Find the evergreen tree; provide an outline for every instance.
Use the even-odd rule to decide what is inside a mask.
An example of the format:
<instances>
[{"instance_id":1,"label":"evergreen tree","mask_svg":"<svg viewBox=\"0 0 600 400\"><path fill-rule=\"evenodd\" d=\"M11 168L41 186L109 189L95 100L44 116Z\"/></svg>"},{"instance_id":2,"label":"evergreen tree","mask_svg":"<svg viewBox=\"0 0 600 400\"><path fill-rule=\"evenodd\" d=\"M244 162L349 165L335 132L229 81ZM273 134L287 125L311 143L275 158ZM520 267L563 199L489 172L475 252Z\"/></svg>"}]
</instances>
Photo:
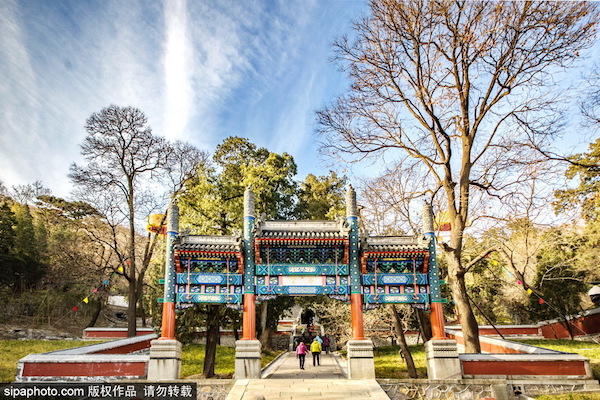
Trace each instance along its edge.
<instances>
[{"instance_id":1,"label":"evergreen tree","mask_svg":"<svg viewBox=\"0 0 600 400\"><path fill-rule=\"evenodd\" d=\"M569 322L569 317L583 311L582 301L588 288L585 271L576 267L577 253L581 250L576 236L574 237L568 229L560 228L554 228L545 233L545 245L537 254L537 273L534 283L535 290L530 297L529 308L538 321L557 318L557 315L572 337L579 332L575 332L573 327Z\"/></svg>"},{"instance_id":2,"label":"evergreen tree","mask_svg":"<svg viewBox=\"0 0 600 400\"><path fill-rule=\"evenodd\" d=\"M16 236L15 229L17 222L15 216L7 202L3 202L0 206L0 270L2 270L2 274L0 274L0 285L13 289L15 288L17 272L21 267L18 259L14 256L13 251Z\"/></svg>"},{"instance_id":3,"label":"evergreen tree","mask_svg":"<svg viewBox=\"0 0 600 400\"><path fill-rule=\"evenodd\" d=\"M344 205L345 187L347 183L345 177L339 177L335 172L330 171L328 176L316 176L312 174L307 175L304 181L300 183L298 191L298 201L295 212L295 217L299 219L330 220L338 216L343 216L345 212Z\"/></svg>"},{"instance_id":4,"label":"evergreen tree","mask_svg":"<svg viewBox=\"0 0 600 400\"><path fill-rule=\"evenodd\" d=\"M246 187L251 186L256 196L257 212L271 219L286 218L292 215L296 191L296 184L293 179L297 168L292 156L285 153L280 155L258 147L247 139L238 137L228 137L215 150L212 166L199 166L195 175L186 182L185 189L179 200L182 227L189 227L194 234L210 234L229 235L243 226L243 195ZM219 324L226 319L235 321L238 317L231 310L215 305L206 306L207 333L207 344L205 356L204 373L206 377L214 376L214 357L218 340ZM183 312L178 319L180 326L191 326L189 319L198 319L199 311L197 307ZM279 317L283 307L288 308L290 299L285 305L272 304L268 320ZM258 334L264 334L269 327L263 325ZM269 307L265 301L262 307Z\"/></svg>"},{"instance_id":5,"label":"evergreen tree","mask_svg":"<svg viewBox=\"0 0 600 400\"><path fill-rule=\"evenodd\" d=\"M600 280L600 272L597 267L600 259L600 138L590 144L587 152L576 154L568 159L570 166L566 172L566 177L571 180L579 181L577 186L564 190L555 191L556 200L554 204L557 214L570 210L578 211L585 223L585 227L581 233L575 262L570 264L580 270L585 270L587 282Z\"/></svg>"},{"instance_id":6,"label":"evergreen tree","mask_svg":"<svg viewBox=\"0 0 600 400\"><path fill-rule=\"evenodd\" d=\"M580 182L576 187L564 190L559 190L555 192L556 200L554 204L557 212L561 212L565 210L572 209L576 207L580 208L582 217L587 221L597 220L600 215L600 139L598 139L589 145L589 152L577 154L567 159L571 164L566 173L566 177L571 180L576 179Z\"/></svg>"},{"instance_id":7,"label":"evergreen tree","mask_svg":"<svg viewBox=\"0 0 600 400\"><path fill-rule=\"evenodd\" d=\"M0 204L0 254L5 255L9 254L13 247L15 242L15 231L16 219L14 214L7 203L5 202Z\"/></svg>"},{"instance_id":8,"label":"evergreen tree","mask_svg":"<svg viewBox=\"0 0 600 400\"><path fill-rule=\"evenodd\" d=\"M14 264L15 284L15 289L19 291L32 287L43 277L47 269L42 246L36 235L33 217L28 206L24 204L15 203L12 208L16 222L15 229L14 244L12 252L16 259Z\"/></svg>"}]
</instances>

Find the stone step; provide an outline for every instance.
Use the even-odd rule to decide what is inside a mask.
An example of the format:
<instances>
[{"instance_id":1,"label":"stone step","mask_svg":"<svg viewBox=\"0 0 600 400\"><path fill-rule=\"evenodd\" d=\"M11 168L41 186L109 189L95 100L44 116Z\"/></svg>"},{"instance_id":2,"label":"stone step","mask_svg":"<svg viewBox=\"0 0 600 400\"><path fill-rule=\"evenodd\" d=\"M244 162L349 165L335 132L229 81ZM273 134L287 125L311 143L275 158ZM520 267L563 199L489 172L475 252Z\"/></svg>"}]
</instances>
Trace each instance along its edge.
<instances>
[{"instance_id":1,"label":"stone step","mask_svg":"<svg viewBox=\"0 0 600 400\"><path fill-rule=\"evenodd\" d=\"M311 399L328 400L390 400L387 395L375 380L319 379L267 379L237 380L225 400L307 400Z\"/></svg>"}]
</instances>

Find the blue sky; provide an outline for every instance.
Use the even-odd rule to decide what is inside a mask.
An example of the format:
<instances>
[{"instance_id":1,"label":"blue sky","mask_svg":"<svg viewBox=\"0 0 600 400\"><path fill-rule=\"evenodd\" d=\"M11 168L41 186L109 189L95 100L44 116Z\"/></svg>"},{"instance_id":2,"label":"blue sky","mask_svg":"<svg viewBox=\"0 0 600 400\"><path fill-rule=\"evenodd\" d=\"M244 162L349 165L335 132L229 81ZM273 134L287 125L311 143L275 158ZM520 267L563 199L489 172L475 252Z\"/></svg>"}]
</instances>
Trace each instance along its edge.
<instances>
[{"instance_id":1,"label":"blue sky","mask_svg":"<svg viewBox=\"0 0 600 400\"><path fill-rule=\"evenodd\" d=\"M85 137L84 124L87 117L110 104L135 106L145 113L155 134L189 142L209 152L227 136L242 136L277 153L288 152L294 156L299 167L299 180L309 173L326 174L330 167L318 157L318 138L315 133L315 111L334 99L347 85L344 76L331 61L333 40L350 31L351 22L367 11L366 2L358 0L221 0L209 1L85 0L1 0L0 5L0 167L0 180L8 187L40 181L57 195L68 196L70 189L67 174L71 163L80 161L79 146Z\"/></svg>"}]
</instances>

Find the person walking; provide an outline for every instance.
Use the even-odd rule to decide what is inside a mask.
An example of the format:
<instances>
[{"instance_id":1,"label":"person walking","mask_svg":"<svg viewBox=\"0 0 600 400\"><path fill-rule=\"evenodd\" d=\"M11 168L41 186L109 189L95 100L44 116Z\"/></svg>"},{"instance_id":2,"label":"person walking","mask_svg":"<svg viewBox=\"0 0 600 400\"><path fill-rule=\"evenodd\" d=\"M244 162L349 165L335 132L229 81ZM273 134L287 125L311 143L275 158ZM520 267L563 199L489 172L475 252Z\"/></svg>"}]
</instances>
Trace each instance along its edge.
<instances>
[{"instance_id":1,"label":"person walking","mask_svg":"<svg viewBox=\"0 0 600 400\"><path fill-rule=\"evenodd\" d=\"M325 354L329 354L330 346L330 340L328 336L326 335L324 335L322 344L323 350L327 353Z\"/></svg>"},{"instance_id":2,"label":"person walking","mask_svg":"<svg viewBox=\"0 0 600 400\"><path fill-rule=\"evenodd\" d=\"M300 342L297 347L296 349L296 353L298 360L299 358L300 369L304 370L305 359L306 355L309 351L304 342Z\"/></svg>"},{"instance_id":3,"label":"person walking","mask_svg":"<svg viewBox=\"0 0 600 400\"><path fill-rule=\"evenodd\" d=\"M311 344L310 349L311 354L312 352L313 360L313 366L319 365L320 367L320 357L321 349L322 351L321 345L317 339L315 338Z\"/></svg>"}]
</instances>

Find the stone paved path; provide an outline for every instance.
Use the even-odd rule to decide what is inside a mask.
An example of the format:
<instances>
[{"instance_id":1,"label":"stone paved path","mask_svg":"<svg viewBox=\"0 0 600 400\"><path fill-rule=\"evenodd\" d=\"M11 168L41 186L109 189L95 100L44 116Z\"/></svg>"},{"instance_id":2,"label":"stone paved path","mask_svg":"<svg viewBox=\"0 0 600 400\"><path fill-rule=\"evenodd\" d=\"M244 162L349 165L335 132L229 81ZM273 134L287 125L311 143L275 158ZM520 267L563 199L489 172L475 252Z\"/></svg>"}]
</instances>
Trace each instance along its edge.
<instances>
[{"instance_id":1,"label":"stone paved path","mask_svg":"<svg viewBox=\"0 0 600 400\"><path fill-rule=\"evenodd\" d=\"M292 400L301 399L336 400L355 399L390 400L375 380L350 380L346 378L344 364L338 362L335 356L322 354L321 359L321 366L312 366L312 355L307 355L305 370L300 370L298 361L293 353L286 353L272 364L270 368L263 372L263 379L245 379L237 380L226 400L252 400L261 399L263 395L265 400Z\"/></svg>"}]
</instances>

